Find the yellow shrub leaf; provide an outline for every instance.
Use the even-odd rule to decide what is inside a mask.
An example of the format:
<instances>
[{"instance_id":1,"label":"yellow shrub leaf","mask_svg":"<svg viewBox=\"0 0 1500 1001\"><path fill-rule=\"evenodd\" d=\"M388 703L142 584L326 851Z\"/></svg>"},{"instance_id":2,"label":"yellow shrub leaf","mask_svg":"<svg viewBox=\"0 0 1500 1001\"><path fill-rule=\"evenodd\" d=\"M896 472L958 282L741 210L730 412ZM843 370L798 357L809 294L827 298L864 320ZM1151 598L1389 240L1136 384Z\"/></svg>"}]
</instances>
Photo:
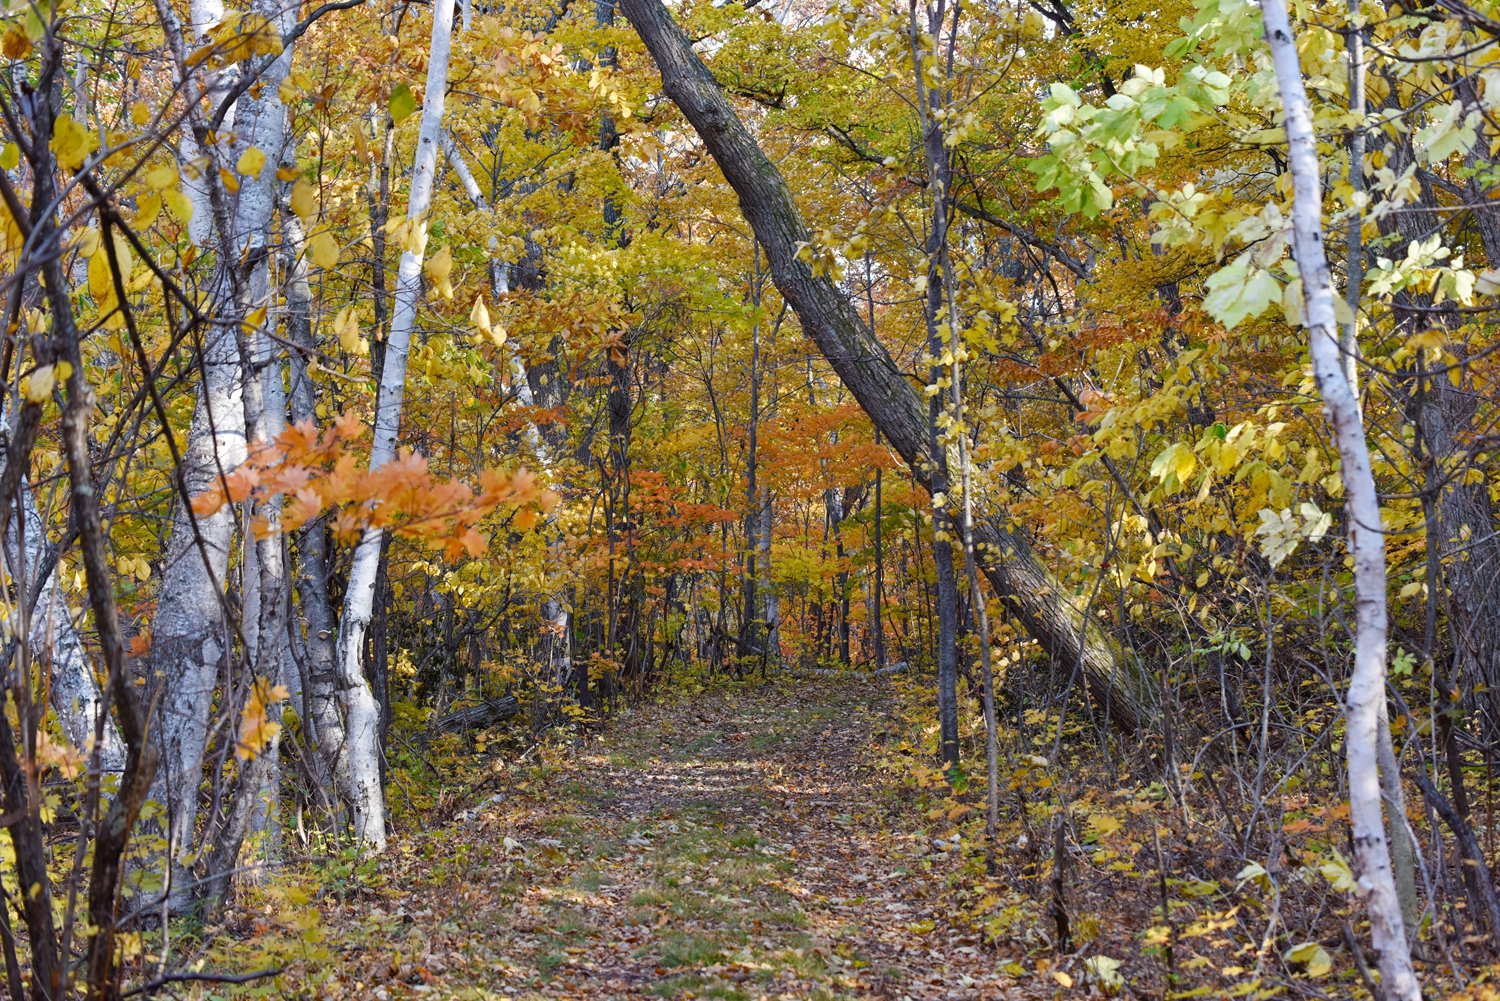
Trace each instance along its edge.
<instances>
[{"instance_id":1,"label":"yellow shrub leaf","mask_svg":"<svg viewBox=\"0 0 1500 1001\"><path fill-rule=\"evenodd\" d=\"M236 165L236 169L240 174L254 178L258 178L266 163L266 155L256 147L250 146L240 156Z\"/></svg>"},{"instance_id":2,"label":"yellow shrub leaf","mask_svg":"<svg viewBox=\"0 0 1500 1001\"><path fill-rule=\"evenodd\" d=\"M315 265L325 270L331 270L338 264L340 246L328 230L321 230L308 240L308 253Z\"/></svg>"},{"instance_id":3,"label":"yellow shrub leaf","mask_svg":"<svg viewBox=\"0 0 1500 1001\"><path fill-rule=\"evenodd\" d=\"M317 213L316 188L304 179L298 178L294 184L290 197L290 206L293 211L306 226Z\"/></svg>"}]
</instances>

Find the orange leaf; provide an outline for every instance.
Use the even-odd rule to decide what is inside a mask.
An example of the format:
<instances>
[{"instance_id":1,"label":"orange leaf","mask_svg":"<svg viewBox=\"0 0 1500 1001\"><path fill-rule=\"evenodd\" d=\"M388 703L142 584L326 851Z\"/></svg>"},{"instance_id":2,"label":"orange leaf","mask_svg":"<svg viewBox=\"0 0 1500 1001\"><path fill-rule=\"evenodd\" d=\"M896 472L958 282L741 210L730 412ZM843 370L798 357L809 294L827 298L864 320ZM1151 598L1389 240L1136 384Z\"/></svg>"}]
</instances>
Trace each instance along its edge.
<instances>
[{"instance_id":1,"label":"orange leaf","mask_svg":"<svg viewBox=\"0 0 1500 1001\"><path fill-rule=\"evenodd\" d=\"M226 504L222 483L214 486L193 498L191 505L193 513L200 518L211 516L220 510Z\"/></svg>"},{"instance_id":2,"label":"orange leaf","mask_svg":"<svg viewBox=\"0 0 1500 1001\"><path fill-rule=\"evenodd\" d=\"M231 502L236 503L243 501L251 494L259 479L259 471L246 465L242 465L223 477L225 490Z\"/></svg>"}]
</instances>

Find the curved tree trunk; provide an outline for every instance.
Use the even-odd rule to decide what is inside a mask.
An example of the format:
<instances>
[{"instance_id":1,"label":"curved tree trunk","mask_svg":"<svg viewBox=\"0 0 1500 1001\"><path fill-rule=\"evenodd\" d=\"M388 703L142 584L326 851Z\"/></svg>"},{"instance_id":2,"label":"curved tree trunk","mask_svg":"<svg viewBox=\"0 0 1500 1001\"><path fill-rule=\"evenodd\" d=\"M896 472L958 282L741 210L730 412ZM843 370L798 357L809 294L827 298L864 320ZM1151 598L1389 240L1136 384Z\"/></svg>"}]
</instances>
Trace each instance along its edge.
<instances>
[{"instance_id":1,"label":"curved tree trunk","mask_svg":"<svg viewBox=\"0 0 1500 1001\"><path fill-rule=\"evenodd\" d=\"M783 178L759 147L660 0L621 0L621 6L657 63L665 91L682 110L740 199L740 209L767 253L775 283L800 320L802 327L867 413L925 486L929 486L926 406L882 345L876 341L848 298L827 277L815 275L797 256L798 245L808 239L807 228ZM1158 701L1153 684L1133 656L1076 607L1017 535L980 523L974 529L983 571L1006 603L1057 662L1080 669L1088 687L1120 728L1134 733Z\"/></svg>"}]
</instances>

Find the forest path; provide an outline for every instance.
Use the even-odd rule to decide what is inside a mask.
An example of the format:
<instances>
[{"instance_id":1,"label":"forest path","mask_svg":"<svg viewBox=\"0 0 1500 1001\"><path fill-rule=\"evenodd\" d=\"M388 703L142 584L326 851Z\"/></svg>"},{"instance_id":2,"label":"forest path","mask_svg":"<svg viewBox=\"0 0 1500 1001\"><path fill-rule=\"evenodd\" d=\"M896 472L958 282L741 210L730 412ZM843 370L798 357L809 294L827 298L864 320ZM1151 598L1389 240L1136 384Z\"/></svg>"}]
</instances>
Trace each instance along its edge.
<instances>
[{"instance_id":1,"label":"forest path","mask_svg":"<svg viewBox=\"0 0 1500 1001\"><path fill-rule=\"evenodd\" d=\"M718 997L738 1001L820 1001L837 998L981 999L1022 996L978 941L959 937L928 904L951 862L926 836L877 829L876 780L858 757L884 723L888 703L878 685L847 681L715 694L630 710L573 755L534 770L497 799L414 841L371 918L368 902L348 913L363 916L362 945L345 940L341 992L373 997L548 998Z\"/></svg>"}]
</instances>

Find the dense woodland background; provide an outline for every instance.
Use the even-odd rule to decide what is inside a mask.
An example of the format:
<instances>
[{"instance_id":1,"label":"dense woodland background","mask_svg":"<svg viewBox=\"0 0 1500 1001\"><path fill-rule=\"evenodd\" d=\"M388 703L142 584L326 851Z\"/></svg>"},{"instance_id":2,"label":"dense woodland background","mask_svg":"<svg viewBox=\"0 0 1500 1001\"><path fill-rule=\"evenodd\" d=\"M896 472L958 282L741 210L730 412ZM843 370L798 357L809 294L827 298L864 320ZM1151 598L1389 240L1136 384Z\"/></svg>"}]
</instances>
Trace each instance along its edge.
<instances>
[{"instance_id":1,"label":"dense woodland background","mask_svg":"<svg viewBox=\"0 0 1500 1001\"><path fill-rule=\"evenodd\" d=\"M271 879L355 897L394 846L482 801L506 769L555 768L650 705L803 685L875 686L891 719L870 730L871 800L972 854L941 899L995 966L1023 963L1044 987L1152 996L1438 997L1481 988L1500 955L1495 799L1500 732L1500 539L1494 295L1500 292L1500 7L1477 2L1283 2L703 3L254 2L50 0L0 11L0 229L3 233L4 681L0 935L11 996L110 998L185 986ZM1135 969L1073 968L1112 907L1129 910Z\"/></svg>"}]
</instances>

